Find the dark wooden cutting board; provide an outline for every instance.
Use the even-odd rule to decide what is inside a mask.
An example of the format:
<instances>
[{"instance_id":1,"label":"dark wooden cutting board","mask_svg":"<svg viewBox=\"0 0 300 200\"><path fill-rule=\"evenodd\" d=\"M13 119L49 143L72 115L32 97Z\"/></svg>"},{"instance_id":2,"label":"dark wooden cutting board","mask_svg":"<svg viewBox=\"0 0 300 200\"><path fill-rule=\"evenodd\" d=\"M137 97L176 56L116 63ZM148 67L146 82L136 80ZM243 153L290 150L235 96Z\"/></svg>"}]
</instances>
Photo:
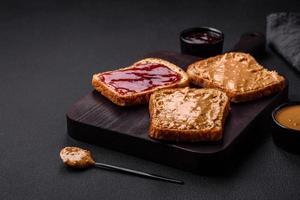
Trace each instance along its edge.
<instances>
[{"instance_id":1,"label":"dark wooden cutting board","mask_svg":"<svg viewBox=\"0 0 300 200\"><path fill-rule=\"evenodd\" d=\"M226 121L223 141L220 143L214 143L210 144L204 143L196 143L192 144L184 143L169 143L153 140L148 137L149 120L148 105L132 107L120 107L112 103L96 91L92 91L74 104L67 113L67 127L69 135L76 139L106 147L172 166L185 169L190 169L195 170L208 160L215 160L222 158L230 152L238 141L242 142L243 136L249 134L247 130L265 115L269 113L272 108L287 97L287 85L285 90L274 95L250 102L237 104L232 103L230 114ZM157 57L165 59L176 64L184 69L191 63L199 59L199 58L172 52L159 52L147 55L147 57Z\"/></svg>"}]
</instances>

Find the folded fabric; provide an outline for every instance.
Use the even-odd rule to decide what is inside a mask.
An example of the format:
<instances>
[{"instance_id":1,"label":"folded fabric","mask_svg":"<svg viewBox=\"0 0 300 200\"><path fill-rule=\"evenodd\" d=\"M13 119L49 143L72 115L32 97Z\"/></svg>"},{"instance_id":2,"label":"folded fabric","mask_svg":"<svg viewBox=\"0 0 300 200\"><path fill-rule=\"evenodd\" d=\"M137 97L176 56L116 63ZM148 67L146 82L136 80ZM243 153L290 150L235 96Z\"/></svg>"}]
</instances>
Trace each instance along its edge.
<instances>
[{"instance_id":1,"label":"folded fabric","mask_svg":"<svg viewBox=\"0 0 300 200\"><path fill-rule=\"evenodd\" d=\"M291 13L282 12L280 13L273 13L267 16L267 32L266 30L267 43L273 48L291 64L294 68L300 72L300 13L296 13L290 12Z\"/></svg>"}]
</instances>

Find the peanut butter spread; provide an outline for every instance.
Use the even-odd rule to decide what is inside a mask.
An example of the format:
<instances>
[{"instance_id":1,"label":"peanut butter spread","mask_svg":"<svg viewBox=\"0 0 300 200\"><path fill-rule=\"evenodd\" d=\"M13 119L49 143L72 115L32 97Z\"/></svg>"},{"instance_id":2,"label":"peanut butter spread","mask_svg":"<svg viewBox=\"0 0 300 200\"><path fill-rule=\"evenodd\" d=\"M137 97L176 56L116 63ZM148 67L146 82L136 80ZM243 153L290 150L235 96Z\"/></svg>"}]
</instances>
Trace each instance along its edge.
<instances>
[{"instance_id":1,"label":"peanut butter spread","mask_svg":"<svg viewBox=\"0 0 300 200\"><path fill-rule=\"evenodd\" d=\"M288 106L281 109L276 113L276 119L279 123L288 128L293 129L300 131L300 105L290 105L292 106Z\"/></svg>"},{"instance_id":2,"label":"peanut butter spread","mask_svg":"<svg viewBox=\"0 0 300 200\"><path fill-rule=\"evenodd\" d=\"M211 58L201 61L201 65L196 66L196 74L201 74L201 77L210 81L221 88L227 89L232 92L245 92L260 89L278 82L283 80L283 77L279 75L276 71L269 71L257 63L255 59L251 55L244 53L240 53L232 52L230 53L226 53L222 55Z\"/></svg>"},{"instance_id":3,"label":"peanut butter spread","mask_svg":"<svg viewBox=\"0 0 300 200\"><path fill-rule=\"evenodd\" d=\"M214 89L197 89L185 88L183 89L169 90L163 91L156 96L154 117L152 118L153 122L161 128L169 129L190 130L194 129L199 130L208 130L213 128L222 126L222 119L225 106L228 98L224 92Z\"/></svg>"},{"instance_id":4,"label":"peanut butter spread","mask_svg":"<svg viewBox=\"0 0 300 200\"><path fill-rule=\"evenodd\" d=\"M84 168L89 167L95 164L95 162L92 157L90 151L86 150L76 147L64 147L60 152L60 156L63 161L67 166L75 168Z\"/></svg>"}]
</instances>

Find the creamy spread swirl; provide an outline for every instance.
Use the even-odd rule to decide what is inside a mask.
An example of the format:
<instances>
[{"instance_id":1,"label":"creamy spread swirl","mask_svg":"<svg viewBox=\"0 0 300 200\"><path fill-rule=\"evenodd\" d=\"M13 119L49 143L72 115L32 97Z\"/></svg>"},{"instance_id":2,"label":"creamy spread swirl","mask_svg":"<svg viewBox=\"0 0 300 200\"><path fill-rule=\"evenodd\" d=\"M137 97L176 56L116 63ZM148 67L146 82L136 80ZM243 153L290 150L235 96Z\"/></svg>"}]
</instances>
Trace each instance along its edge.
<instances>
[{"instance_id":1,"label":"creamy spread swirl","mask_svg":"<svg viewBox=\"0 0 300 200\"><path fill-rule=\"evenodd\" d=\"M90 151L86 150L76 147L64 147L60 152L60 156L63 161L67 166L75 168L84 168L89 167L95 164L95 162L92 157Z\"/></svg>"},{"instance_id":2,"label":"creamy spread swirl","mask_svg":"<svg viewBox=\"0 0 300 200\"><path fill-rule=\"evenodd\" d=\"M292 105L284 107L277 112L275 117L278 122L282 125L291 129L292 129L300 131L300 105Z\"/></svg>"},{"instance_id":3,"label":"creamy spread swirl","mask_svg":"<svg viewBox=\"0 0 300 200\"><path fill-rule=\"evenodd\" d=\"M221 127L222 118L224 106L228 99L227 95L223 92L213 89L209 90L195 89L185 88L180 90L171 90L164 92L162 96L157 98L155 105L156 110L155 117L152 119L155 120L155 124L159 124L161 128L186 130L196 129L198 130L211 129L215 127Z\"/></svg>"},{"instance_id":4,"label":"creamy spread swirl","mask_svg":"<svg viewBox=\"0 0 300 200\"><path fill-rule=\"evenodd\" d=\"M248 54L231 52L233 53L227 53L220 56L208 59L201 61L201 66L195 66L198 74L200 74L205 79L212 81L213 83L221 88L224 88L232 92L245 92L262 88L282 80L284 78L275 71L269 71L257 63L255 59Z\"/></svg>"}]
</instances>

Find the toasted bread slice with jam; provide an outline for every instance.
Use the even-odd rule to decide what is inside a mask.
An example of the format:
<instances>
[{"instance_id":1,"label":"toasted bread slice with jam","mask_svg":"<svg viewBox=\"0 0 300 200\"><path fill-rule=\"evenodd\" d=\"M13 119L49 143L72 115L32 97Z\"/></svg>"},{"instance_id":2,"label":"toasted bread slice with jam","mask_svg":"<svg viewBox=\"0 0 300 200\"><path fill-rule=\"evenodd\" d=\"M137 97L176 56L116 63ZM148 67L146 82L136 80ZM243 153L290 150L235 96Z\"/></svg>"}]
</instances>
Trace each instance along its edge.
<instances>
[{"instance_id":1,"label":"toasted bread slice with jam","mask_svg":"<svg viewBox=\"0 0 300 200\"><path fill-rule=\"evenodd\" d=\"M241 102L253 100L273 93L282 90L285 85L285 79L275 71L269 71L262 66L249 54L237 52L230 52L193 63L188 67L187 72L191 82L196 85L207 88L218 88L227 93L227 94L233 102Z\"/></svg>"},{"instance_id":2,"label":"toasted bread slice with jam","mask_svg":"<svg viewBox=\"0 0 300 200\"><path fill-rule=\"evenodd\" d=\"M133 105L144 104L148 102L151 94L158 89L167 88L185 87L189 83L187 74L183 70L177 66L167 61L157 58L147 58L142 60L141 60L128 67L112 71L104 72L93 75L92 83L93 87L103 95L114 103L121 106L128 106Z\"/></svg>"},{"instance_id":3,"label":"toasted bread slice with jam","mask_svg":"<svg viewBox=\"0 0 300 200\"><path fill-rule=\"evenodd\" d=\"M200 89L191 88L185 87L187 88L165 89L154 92L151 96L149 101L150 119L150 125L149 136L154 139L171 141L186 142L209 141L218 141L222 139L225 120L229 112L230 106L230 102L228 97L225 92L219 91L221 90L208 88Z\"/></svg>"}]
</instances>

